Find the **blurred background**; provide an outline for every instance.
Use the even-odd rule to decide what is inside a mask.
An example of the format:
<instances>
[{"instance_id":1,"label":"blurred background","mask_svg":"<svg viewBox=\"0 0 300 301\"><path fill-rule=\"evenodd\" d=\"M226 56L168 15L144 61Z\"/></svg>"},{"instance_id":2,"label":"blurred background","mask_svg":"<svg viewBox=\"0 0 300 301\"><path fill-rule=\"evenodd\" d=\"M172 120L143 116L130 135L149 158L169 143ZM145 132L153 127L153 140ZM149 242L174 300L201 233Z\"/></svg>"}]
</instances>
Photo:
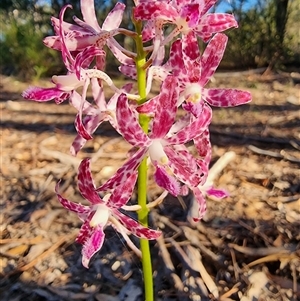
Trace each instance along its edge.
<instances>
[{"instance_id":1,"label":"blurred background","mask_svg":"<svg viewBox=\"0 0 300 301\"><path fill-rule=\"evenodd\" d=\"M293 71L300 66L300 36L299 32L300 24L300 0L220 0L213 9L218 12L226 12L234 14L239 23L240 29L226 31L230 38L226 52L220 68L224 70L244 70L264 67L268 70L284 70ZM43 38L53 34L50 17L55 16L57 17L62 6L68 3L73 4L73 10L67 10L66 19L70 21L73 14L81 18L80 0L0 0L0 20L1 24L0 43L0 72L4 75L14 75L26 80L37 80L42 77L46 77L65 72L59 52L48 49L42 43ZM117 1L111 0L95 0L96 9L100 26L105 17ZM126 28L132 28L131 20L129 13L133 5L132 1L120 0L126 4L127 10L125 14L122 26ZM110 73L117 70L118 63L112 55L108 55L107 68ZM132 41L120 35L116 39L123 39L122 43L125 43L128 48L132 47Z\"/></svg>"}]
</instances>

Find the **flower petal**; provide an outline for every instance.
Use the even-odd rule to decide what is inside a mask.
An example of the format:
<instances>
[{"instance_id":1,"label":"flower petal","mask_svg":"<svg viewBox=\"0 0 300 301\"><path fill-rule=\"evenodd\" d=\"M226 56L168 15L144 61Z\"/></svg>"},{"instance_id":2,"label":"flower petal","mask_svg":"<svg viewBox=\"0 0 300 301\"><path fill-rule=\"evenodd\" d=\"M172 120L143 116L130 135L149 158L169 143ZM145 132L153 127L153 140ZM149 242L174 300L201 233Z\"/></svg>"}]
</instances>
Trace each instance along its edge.
<instances>
[{"instance_id":1,"label":"flower petal","mask_svg":"<svg viewBox=\"0 0 300 301\"><path fill-rule=\"evenodd\" d=\"M60 181L56 184L55 189L55 191L57 195L58 199L62 206L69 210L74 212L80 215L80 217L87 215L91 212L91 210L89 206L85 206L81 204L72 202L62 197L60 193L57 191L59 191L59 187Z\"/></svg>"},{"instance_id":2,"label":"flower petal","mask_svg":"<svg viewBox=\"0 0 300 301\"><path fill-rule=\"evenodd\" d=\"M132 79L136 80L137 76L136 68L135 65L122 65L119 67L119 71L125 75L126 76Z\"/></svg>"},{"instance_id":3,"label":"flower petal","mask_svg":"<svg viewBox=\"0 0 300 301\"><path fill-rule=\"evenodd\" d=\"M82 249L82 263L84 267L88 268L89 263L92 256L100 250L104 242L105 234L104 234L102 226L98 225L98 226L92 229L92 231L91 235L85 242Z\"/></svg>"},{"instance_id":4,"label":"flower petal","mask_svg":"<svg viewBox=\"0 0 300 301\"><path fill-rule=\"evenodd\" d=\"M149 1L147 2L142 3L134 8L134 18L137 20L144 20L161 19L165 21L171 21L169 22L175 21L176 17L180 16L179 15L176 9L173 7L168 3L160 1L156 1L152 2Z\"/></svg>"},{"instance_id":5,"label":"flower petal","mask_svg":"<svg viewBox=\"0 0 300 301\"><path fill-rule=\"evenodd\" d=\"M182 144L184 144L190 141L196 137L202 134L208 127L211 121L212 115L212 111L209 106L205 105L204 104L203 109L203 110L200 116L196 118L186 126L171 137L167 139L166 140L169 145Z\"/></svg>"},{"instance_id":6,"label":"flower petal","mask_svg":"<svg viewBox=\"0 0 300 301\"><path fill-rule=\"evenodd\" d=\"M228 192L224 190L220 189L216 189L212 187L207 189L206 190L207 195L211 195L217 198L221 199L229 196Z\"/></svg>"},{"instance_id":7,"label":"flower petal","mask_svg":"<svg viewBox=\"0 0 300 301\"><path fill-rule=\"evenodd\" d=\"M114 209L113 214L116 215L118 219L121 223L127 229L134 235L140 238L151 240L157 239L161 234L161 231L157 231L152 229L147 228L143 226L138 222L132 218Z\"/></svg>"},{"instance_id":8,"label":"flower petal","mask_svg":"<svg viewBox=\"0 0 300 301\"><path fill-rule=\"evenodd\" d=\"M119 27L123 18L124 11L126 6L123 3L117 2L113 9L109 12L104 21L102 25L102 30L106 30L109 31L115 29ZM86 0L82 1L84 2Z\"/></svg>"},{"instance_id":9,"label":"flower petal","mask_svg":"<svg viewBox=\"0 0 300 301\"><path fill-rule=\"evenodd\" d=\"M94 0L81 0L80 3L81 10L83 18L87 24L88 24L98 31L102 30L101 29L98 23L97 18L95 13Z\"/></svg>"},{"instance_id":10,"label":"flower petal","mask_svg":"<svg viewBox=\"0 0 300 301\"><path fill-rule=\"evenodd\" d=\"M183 149L173 149L172 147L166 146L164 149L169 159L169 165L177 179L189 186L197 186L201 182L203 175L203 171L199 169L197 162L190 152L183 146L181 148Z\"/></svg>"},{"instance_id":11,"label":"flower petal","mask_svg":"<svg viewBox=\"0 0 300 301\"><path fill-rule=\"evenodd\" d=\"M88 240L91 235L93 231L93 229L90 225L90 221L94 215L95 212L91 210L90 211L90 212L86 219L85 218L84 222L81 227L78 236L77 234L76 242L82 244L83 244Z\"/></svg>"},{"instance_id":12,"label":"flower petal","mask_svg":"<svg viewBox=\"0 0 300 301\"><path fill-rule=\"evenodd\" d=\"M105 191L111 189L113 189L120 185L134 173L140 164L148 150L147 148L141 148L126 162L124 164L121 168L119 168L115 174L106 182L98 188L97 187L96 191Z\"/></svg>"},{"instance_id":13,"label":"flower petal","mask_svg":"<svg viewBox=\"0 0 300 301\"><path fill-rule=\"evenodd\" d=\"M221 61L223 57L228 39L228 38L225 34L217 33L211 40L207 46L201 58L200 67L201 65L201 77L200 81L198 81L201 86L204 87L208 82L215 72Z\"/></svg>"},{"instance_id":14,"label":"flower petal","mask_svg":"<svg viewBox=\"0 0 300 301\"><path fill-rule=\"evenodd\" d=\"M199 24L195 29L195 30L200 37L206 42L210 39L213 34L216 33L221 32L233 27L237 28L238 26L237 22L234 17L234 16L230 14L220 13L213 13L211 14L206 14L202 17L200 22Z\"/></svg>"},{"instance_id":15,"label":"flower petal","mask_svg":"<svg viewBox=\"0 0 300 301\"><path fill-rule=\"evenodd\" d=\"M184 61L187 62L187 60L191 61L195 61L199 59L200 57L200 53L198 41L196 35L195 37L195 33L191 31L191 32L182 36L182 53L184 57ZM188 68L192 70L196 68Z\"/></svg>"},{"instance_id":16,"label":"flower petal","mask_svg":"<svg viewBox=\"0 0 300 301\"><path fill-rule=\"evenodd\" d=\"M173 75L175 76L181 74L186 74L186 71L184 62L182 54L182 43L180 39L176 39L171 46L170 52L169 59L164 66L167 70L171 70Z\"/></svg>"},{"instance_id":17,"label":"flower petal","mask_svg":"<svg viewBox=\"0 0 300 301\"><path fill-rule=\"evenodd\" d=\"M195 222L198 221L203 218L206 212L207 207L205 198L204 197L201 191L198 187L193 187L191 188L194 194L194 196L197 202L199 207L198 216L193 217L193 218Z\"/></svg>"},{"instance_id":18,"label":"flower petal","mask_svg":"<svg viewBox=\"0 0 300 301\"><path fill-rule=\"evenodd\" d=\"M106 205L110 208L116 208L114 209L120 208L128 202L132 195L138 175L136 171L134 171L127 179L118 186L115 188Z\"/></svg>"},{"instance_id":19,"label":"flower petal","mask_svg":"<svg viewBox=\"0 0 300 301\"><path fill-rule=\"evenodd\" d=\"M166 135L172 126L175 120L177 109L177 94L175 89L176 85L175 77L171 76L168 76L163 83L161 87L161 92L160 90L159 98L156 103L156 107L155 116L153 120L152 133L151 131L150 137L151 139L162 138Z\"/></svg>"},{"instance_id":20,"label":"flower petal","mask_svg":"<svg viewBox=\"0 0 300 301\"><path fill-rule=\"evenodd\" d=\"M92 138L91 134L88 132L83 123L82 118L82 116L79 112L76 116L74 124L77 132L81 136L86 140L91 140Z\"/></svg>"},{"instance_id":21,"label":"flower petal","mask_svg":"<svg viewBox=\"0 0 300 301\"><path fill-rule=\"evenodd\" d=\"M199 4L200 3L190 3L188 4L183 6L180 11L180 18L182 18L186 20L188 24L188 27L192 29L193 28L199 23L200 13L202 9Z\"/></svg>"},{"instance_id":22,"label":"flower petal","mask_svg":"<svg viewBox=\"0 0 300 301\"><path fill-rule=\"evenodd\" d=\"M56 88L48 88L32 87L31 86L22 93L22 97L26 99L34 100L40 102L46 102L55 99L55 102L58 104L62 102L67 99L70 95L72 93L63 91L55 87Z\"/></svg>"},{"instance_id":23,"label":"flower petal","mask_svg":"<svg viewBox=\"0 0 300 301\"><path fill-rule=\"evenodd\" d=\"M83 125L85 129L85 130L88 134L89 135L93 134L102 122L106 119L106 115L101 113L97 114L99 115L93 116L87 116L83 121ZM75 138L70 148L70 151L73 156L76 156L79 151L85 144L88 139L86 139L82 136L82 132L75 137Z\"/></svg>"},{"instance_id":24,"label":"flower petal","mask_svg":"<svg viewBox=\"0 0 300 301\"><path fill-rule=\"evenodd\" d=\"M84 50L80 52L76 55L74 63L74 67L76 72L77 77L80 78L80 73L82 68L87 68L91 63L97 56L101 56L105 57L105 52L97 47L93 46L87 46Z\"/></svg>"},{"instance_id":25,"label":"flower petal","mask_svg":"<svg viewBox=\"0 0 300 301\"><path fill-rule=\"evenodd\" d=\"M105 202L100 198L98 194L95 190L95 186L92 177L90 169L90 159L89 158L82 160L82 161L78 169L78 185L80 192L85 199L89 201L93 204L100 204Z\"/></svg>"},{"instance_id":26,"label":"flower petal","mask_svg":"<svg viewBox=\"0 0 300 301\"><path fill-rule=\"evenodd\" d=\"M209 103L210 105L218 107L231 107L245 104L251 101L252 97L250 92L241 90L233 89L222 89L215 88L211 89L203 89L203 94L202 92L203 99Z\"/></svg>"},{"instance_id":27,"label":"flower petal","mask_svg":"<svg viewBox=\"0 0 300 301\"><path fill-rule=\"evenodd\" d=\"M128 100L125 94L121 94L118 99L117 103L117 107L116 114L119 130L124 138L131 144L135 146L143 147L149 145L150 141L149 139L142 129L137 119L137 114L135 114L128 104Z\"/></svg>"},{"instance_id":28,"label":"flower petal","mask_svg":"<svg viewBox=\"0 0 300 301\"><path fill-rule=\"evenodd\" d=\"M174 196L177 196L180 192L180 186L176 179L168 174L165 169L158 166L156 166L156 170L154 176L154 178L157 184L158 185L163 188L165 189Z\"/></svg>"}]
</instances>

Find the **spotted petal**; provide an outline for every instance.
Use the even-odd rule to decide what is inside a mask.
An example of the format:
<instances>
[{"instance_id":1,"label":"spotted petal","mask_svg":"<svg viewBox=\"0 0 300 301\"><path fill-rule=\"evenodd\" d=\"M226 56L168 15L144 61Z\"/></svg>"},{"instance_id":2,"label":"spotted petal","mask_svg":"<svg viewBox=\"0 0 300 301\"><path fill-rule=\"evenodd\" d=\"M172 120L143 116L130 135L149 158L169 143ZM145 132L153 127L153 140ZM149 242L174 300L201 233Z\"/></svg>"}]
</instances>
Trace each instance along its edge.
<instances>
[{"instance_id":1,"label":"spotted petal","mask_svg":"<svg viewBox=\"0 0 300 301\"><path fill-rule=\"evenodd\" d=\"M148 150L147 148L141 148L126 162L124 164L121 168L119 168L115 174L106 182L98 188L95 190L100 191L104 191L109 189L113 189L120 185L130 177L136 170L140 164Z\"/></svg>"},{"instance_id":2,"label":"spotted petal","mask_svg":"<svg viewBox=\"0 0 300 301\"><path fill-rule=\"evenodd\" d=\"M194 221L196 222L203 218L206 212L207 207L205 198L204 197L201 191L198 187L193 187L192 190L194 194L194 196L197 202L199 207L198 214L198 215L193 217Z\"/></svg>"},{"instance_id":3,"label":"spotted petal","mask_svg":"<svg viewBox=\"0 0 300 301\"><path fill-rule=\"evenodd\" d=\"M155 116L153 122L152 131L150 137L152 139L164 137L168 132L173 124L176 116L177 108L177 96L175 88L176 84L175 78L172 75L166 78L161 87L161 91L159 95L159 99L157 100L156 107Z\"/></svg>"},{"instance_id":4,"label":"spotted petal","mask_svg":"<svg viewBox=\"0 0 300 301\"><path fill-rule=\"evenodd\" d=\"M59 181L56 185L55 189L58 199L62 206L71 211L76 213L81 216L80 217L87 216L90 212L91 211L89 206L84 206L84 205L72 202L62 197L60 193L59 192L59 186L60 182Z\"/></svg>"},{"instance_id":5,"label":"spotted petal","mask_svg":"<svg viewBox=\"0 0 300 301\"><path fill-rule=\"evenodd\" d=\"M170 193L175 196L177 196L180 192L180 186L176 179L167 173L165 169L162 167L156 166L156 170L154 176L155 182L161 187L165 189Z\"/></svg>"},{"instance_id":6,"label":"spotted petal","mask_svg":"<svg viewBox=\"0 0 300 301\"><path fill-rule=\"evenodd\" d=\"M133 172L127 179L114 189L113 193L112 194L107 202L106 206L113 209L115 208L116 209L120 208L128 202L132 195L138 175L136 171L133 171Z\"/></svg>"},{"instance_id":7,"label":"spotted petal","mask_svg":"<svg viewBox=\"0 0 300 301\"><path fill-rule=\"evenodd\" d=\"M179 150L173 148L168 146L164 148L165 152L169 159L169 165L177 179L189 186L197 186L201 182L202 172L199 167L195 159L189 151L183 147Z\"/></svg>"},{"instance_id":8,"label":"spotted petal","mask_svg":"<svg viewBox=\"0 0 300 301\"><path fill-rule=\"evenodd\" d=\"M83 124L85 133L87 133L89 139L85 139L82 134L82 132L76 136L70 148L70 151L73 156L76 156L80 149L85 145L86 141L90 139L91 136L96 130L102 122L106 120L106 114L102 113L97 114L99 115L93 116L88 116L83 120Z\"/></svg>"},{"instance_id":9,"label":"spotted petal","mask_svg":"<svg viewBox=\"0 0 300 301\"><path fill-rule=\"evenodd\" d=\"M95 190L95 186L92 177L90 169L90 159L88 158L83 160L82 161L78 170L78 185L80 192L85 199L89 201L93 204L98 204L103 203L103 201Z\"/></svg>"},{"instance_id":10,"label":"spotted petal","mask_svg":"<svg viewBox=\"0 0 300 301\"><path fill-rule=\"evenodd\" d=\"M62 102L67 99L70 95L72 93L63 91L62 90L55 87L56 88L46 88L34 87L30 87L22 93L22 97L26 99L34 100L40 102L46 102L55 99L55 102L58 104Z\"/></svg>"},{"instance_id":11,"label":"spotted petal","mask_svg":"<svg viewBox=\"0 0 300 301\"><path fill-rule=\"evenodd\" d=\"M223 57L228 39L228 37L224 34L219 33L214 36L209 43L206 48L201 58L200 67L201 65L201 78L198 82L202 87L206 85L215 72L221 61Z\"/></svg>"},{"instance_id":12,"label":"spotted petal","mask_svg":"<svg viewBox=\"0 0 300 301\"><path fill-rule=\"evenodd\" d=\"M103 229L101 225L99 225L94 228L92 228L92 232L90 236L85 242L82 249L82 263L84 267L88 268L89 263L92 256L100 250L104 242L105 235L103 231Z\"/></svg>"},{"instance_id":13,"label":"spotted petal","mask_svg":"<svg viewBox=\"0 0 300 301\"><path fill-rule=\"evenodd\" d=\"M117 104L116 115L119 127L120 133L121 131L123 137L130 143L135 146L143 147L150 144L150 141L142 129L139 123L137 118L137 114L131 109L128 103L128 100L125 94L120 94Z\"/></svg>"},{"instance_id":14,"label":"spotted petal","mask_svg":"<svg viewBox=\"0 0 300 301\"><path fill-rule=\"evenodd\" d=\"M178 14L177 10L168 3L159 1L154 1L156 2L150 2L142 3L135 8L134 11L134 18L137 20L144 20L161 19L165 21L175 21L178 16Z\"/></svg>"},{"instance_id":15,"label":"spotted petal","mask_svg":"<svg viewBox=\"0 0 300 301\"><path fill-rule=\"evenodd\" d=\"M136 221L132 218L120 212L115 210L114 213L118 218L121 223L134 235L140 238L151 240L157 239L161 234L161 231L158 231L147 228L143 226Z\"/></svg>"},{"instance_id":16,"label":"spotted petal","mask_svg":"<svg viewBox=\"0 0 300 301\"><path fill-rule=\"evenodd\" d=\"M251 101L252 97L250 92L241 90L233 89L221 89L215 88L217 89L203 89L203 93L202 95L204 100L208 102L210 105L218 107L231 107L240 105L245 104Z\"/></svg>"},{"instance_id":17,"label":"spotted petal","mask_svg":"<svg viewBox=\"0 0 300 301\"><path fill-rule=\"evenodd\" d=\"M230 14L220 13L213 13L211 14L206 14L201 18L201 22L199 24L195 29L195 30L200 37L206 42L211 38L214 33L216 33L221 32L233 27L237 28L238 26L237 22L234 17L234 16Z\"/></svg>"},{"instance_id":18,"label":"spotted petal","mask_svg":"<svg viewBox=\"0 0 300 301\"><path fill-rule=\"evenodd\" d=\"M167 141L169 145L180 144L184 144L190 141L196 137L200 135L207 129L209 124L210 124L212 116L212 110L206 105L204 105L203 109L200 116L196 118L186 126L179 131L175 134L166 140Z\"/></svg>"}]
</instances>

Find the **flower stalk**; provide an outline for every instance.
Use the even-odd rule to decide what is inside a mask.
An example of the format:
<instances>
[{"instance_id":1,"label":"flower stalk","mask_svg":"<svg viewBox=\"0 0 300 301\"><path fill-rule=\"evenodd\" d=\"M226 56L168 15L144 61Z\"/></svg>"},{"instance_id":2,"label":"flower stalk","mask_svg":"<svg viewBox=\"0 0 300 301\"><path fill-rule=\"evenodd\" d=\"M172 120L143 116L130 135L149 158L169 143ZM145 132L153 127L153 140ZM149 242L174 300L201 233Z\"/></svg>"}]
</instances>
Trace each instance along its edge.
<instances>
[{"instance_id":1,"label":"flower stalk","mask_svg":"<svg viewBox=\"0 0 300 301\"><path fill-rule=\"evenodd\" d=\"M146 61L146 54L143 49L142 32L142 21L136 21L135 23L137 35L136 40L136 45L137 53L136 62L137 78L138 92L140 96L139 104L143 104L146 100L146 71L144 68ZM138 205L142 208L137 212L138 216L138 220L143 226L148 227L149 210L147 206L147 187L148 177L147 156L142 161L138 169L137 192L138 190ZM153 283L152 263L150 249L149 240L145 239L140 239L140 248L142 256L141 260L142 262L142 267L144 282L144 289L145 301L153 301L154 296ZM150 118L143 114L139 114L139 123L145 134L148 134Z\"/></svg>"}]
</instances>

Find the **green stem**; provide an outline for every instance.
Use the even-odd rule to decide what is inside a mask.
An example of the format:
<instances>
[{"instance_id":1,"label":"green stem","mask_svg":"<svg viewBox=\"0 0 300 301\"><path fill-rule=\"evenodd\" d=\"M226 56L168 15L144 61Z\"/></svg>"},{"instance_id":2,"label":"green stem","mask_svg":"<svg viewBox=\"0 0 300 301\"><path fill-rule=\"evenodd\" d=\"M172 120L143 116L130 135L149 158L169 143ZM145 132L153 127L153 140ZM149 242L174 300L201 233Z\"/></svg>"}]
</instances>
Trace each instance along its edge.
<instances>
[{"instance_id":1,"label":"green stem","mask_svg":"<svg viewBox=\"0 0 300 301\"><path fill-rule=\"evenodd\" d=\"M136 40L137 54L136 62L137 74L137 81L140 98L139 104L145 103L146 99L146 70L143 69L143 67L146 62L146 55L143 49L143 45L141 32L142 30L142 26L141 22L135 22L137 34ZM153 278L151 256L149 242L147 239L140 239L140 247L142 255L142 266L144 281L145 297L145 301L154 301ZM147 207L147 156L141 163L138 170L138 204L142 207L138 212L138 219L141 224L147 227L148 225L148 218L149 210ZM140 114L139 119L140 124L145 133L148 133L150 119L146 115Z\"/></svg>"}]
</instances>

